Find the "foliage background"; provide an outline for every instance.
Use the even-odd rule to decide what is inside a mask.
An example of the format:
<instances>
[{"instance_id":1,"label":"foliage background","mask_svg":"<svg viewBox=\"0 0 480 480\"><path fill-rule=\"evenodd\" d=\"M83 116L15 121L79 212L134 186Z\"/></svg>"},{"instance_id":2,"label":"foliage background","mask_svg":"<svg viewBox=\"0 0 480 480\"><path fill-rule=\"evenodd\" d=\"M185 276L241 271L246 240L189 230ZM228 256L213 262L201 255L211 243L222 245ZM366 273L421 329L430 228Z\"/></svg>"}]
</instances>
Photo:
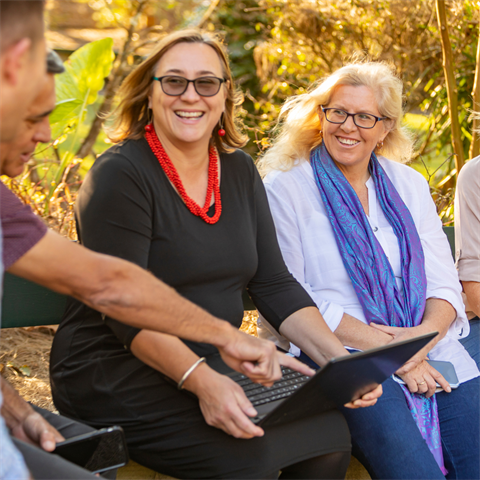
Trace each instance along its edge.
<instances>
[{"instance_id":1,"label":"foliage background","mask_svg":"<svg viewBox=\"0 0 480 480\"><path fill-rule=\"evenodd\" d=\"M250 139L246 149L255 159L269 145L280 106L288 96L305 92L312 83L335 70L351 58L360 56L392 62L404 82L406 122L417 137L417 149L411 165L422 172L429 181L440 214L445 224L453 221L452 197L455 183L455 173L440 38L433 0L165 0L48 0L49 36L52 46L68 60L66 73L57 76L57 108L51 118L52 144L39 146L25 173L16 179L5 181L53 227L74 239L73 206L77 190L96 156L110 146L97 113L109 112L115 102L115 93L122 80L147 54L161 36L178 28L197 26L221 33L227 43L235 79L244 92L245 100L241 113ZM471 109L479 25L479 2L471 0L447 1L448 25L455 62L455 77L459 101L462 141L466 159L471 139ZM86 38L97 40L87 44Z\"/></svg>"}]
</instances>

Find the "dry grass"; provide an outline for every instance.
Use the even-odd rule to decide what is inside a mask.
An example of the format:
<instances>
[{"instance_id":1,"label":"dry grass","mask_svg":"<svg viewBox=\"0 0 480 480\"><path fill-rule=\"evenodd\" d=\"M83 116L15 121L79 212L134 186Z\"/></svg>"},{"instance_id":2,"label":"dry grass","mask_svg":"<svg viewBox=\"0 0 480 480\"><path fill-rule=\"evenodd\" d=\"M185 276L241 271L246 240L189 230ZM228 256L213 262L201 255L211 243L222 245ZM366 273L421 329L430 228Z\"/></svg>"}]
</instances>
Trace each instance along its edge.
<instances>
[{"instance_id":1,"label":"dry grass","mask_svg":"<svg viewBox=\"0 0 480 480\"><path fill-rule=\"evenodd\" d=\"M2 374L17 390L24 399L31 402L40 407L50 410L55 411L52 400L49 379L49 362L51 345L56 327L29 327L23 328L2 329L0 339L0 370ZM30 370L29 375L24 375L25 367Z\"/></svg>"},{"instance_id":2,"label":"dry grass","mask_svg":"<svg viewBox=\"0 0 480 480\"><path fill-rule=\"evenodd\" d=\"M38 327L3 329L0 336L0 372L17 390L23 398L38 406L55 412L52 400L49 379L49 367L50 351L56 326ZM241 329L252 335L257 335L256 322L258 316L256 311L246 311ZM30 375L26 376L22 371L25 371L24 366L30 368Z\"/></svg>"}]
</instances>

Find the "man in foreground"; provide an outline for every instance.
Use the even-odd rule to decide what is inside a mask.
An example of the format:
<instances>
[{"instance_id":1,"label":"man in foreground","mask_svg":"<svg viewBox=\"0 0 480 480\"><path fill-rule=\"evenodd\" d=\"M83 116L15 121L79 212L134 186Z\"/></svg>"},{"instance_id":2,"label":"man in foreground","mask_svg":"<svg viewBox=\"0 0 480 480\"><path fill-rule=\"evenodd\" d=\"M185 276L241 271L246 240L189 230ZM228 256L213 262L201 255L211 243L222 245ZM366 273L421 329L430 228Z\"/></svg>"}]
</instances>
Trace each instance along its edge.
<instances>
[{"instance_id":1,"label":"man in foreground","mask_svg":"<svg viewBox=\"0 0 480 480\"><path fill-rule=\"evenodd\" d=\"M3 401L1 412L11 433L13 442L21 453L30 472L36 478L94 478L90 473L58 457L46 453L54 450L57 442L78 435L93 432L93 428L31 405L21 398L16 391L5 379L0 376L0 384ZM10 142L1 144L4 155L2 173L10 177L19 175L35 150L37 143L50 141L50 128L48 118L55 106L55 85L54 74L65 71L60 58L51 50L47 56L47 74L41 91L34 100L18 130L17 136ZM6 202L0 203L2 222L8 215L7 208L9 197L6 187L1 184L1 193L6 195ZM8 265L15 257L15 249L10 248L7 243L6 253L10 252L3 260ZM115 471L112 476L104 475L108 478L115 478ZM42 447L38 448L31 445Z\"/></svg>"}]
</instances>

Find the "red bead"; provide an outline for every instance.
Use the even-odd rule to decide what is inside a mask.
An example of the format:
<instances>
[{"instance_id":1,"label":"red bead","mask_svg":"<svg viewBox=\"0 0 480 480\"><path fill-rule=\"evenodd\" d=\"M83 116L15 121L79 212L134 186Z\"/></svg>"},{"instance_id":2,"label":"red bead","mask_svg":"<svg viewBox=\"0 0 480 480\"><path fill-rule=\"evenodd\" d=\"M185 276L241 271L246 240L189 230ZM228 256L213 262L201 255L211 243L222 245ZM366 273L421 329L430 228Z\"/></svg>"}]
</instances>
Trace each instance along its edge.
<instances>
[{"instance_id":1,"label":"red bead","mask_svg":"<svg viewBox=\"0 0 480 480\"><path fill-rule=\"evenodd\" d=\"M218 135L222 137L225 136L226 133L224 129L219 129L218 131Z\"/></svg>"},{"instance_id":2,"label":"red bead","mask_svg":"<svg viewBox=\"0 0 480 480\"><path fill-rule=\"evenodd\" d=\"M154 127L151 123L145 126L146 133L145 137L152 151L157 158L162 168L169 179L175 187L191 213L202 218L207 224L214 224L219 220L222 210L218 172L218 162L215 149L212 147L209 152L209 163L208 180L205 204L202 208L192 199L188 196L186 192L176 169L164 149L156 134ZM215 214L210 218L207 214L210 207L212 192L214 196ZM219 135L221 131L226 132L221 128Z\"/></svg>"}]
</instances>

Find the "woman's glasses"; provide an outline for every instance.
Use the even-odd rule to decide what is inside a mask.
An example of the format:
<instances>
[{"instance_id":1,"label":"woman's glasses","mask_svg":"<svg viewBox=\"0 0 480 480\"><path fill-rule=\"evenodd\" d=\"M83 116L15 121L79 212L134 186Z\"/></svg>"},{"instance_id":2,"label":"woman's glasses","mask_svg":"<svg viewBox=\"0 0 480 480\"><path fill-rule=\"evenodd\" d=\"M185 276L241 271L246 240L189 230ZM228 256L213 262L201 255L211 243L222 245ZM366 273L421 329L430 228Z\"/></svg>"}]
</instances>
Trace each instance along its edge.
<instances>
[{"instance_id":1,"label":"woman's glasses","mask_svg":"<svg viewBox=\"0 0 480 480\"><path fill-rule=\"evenodd\" d=\"M163 76L161 77L153 77L153 80L156 80L160 82L163 91L166 95L173 96L179 96L185 93L188 87L189 83L193 83L195 90L198 95L205 97L211 97L216 95L219 91L221 86L225 81L225 79L211 76L200 77L193 80L189 80L181 76Z\"/></svg>"},{"instance_id":2,"label":"woman's glasses","mask_svg":"<svg viewBox=\"0 0 480 480\"><path fill-rule=\"evenodd\" d=\"M340 109L334 108L325 108L322 106L320 107L325 115L326 120L331 123L338 124L342 124L351 116L355 125L360 128L369 129L373 128L378 121L388 120L388 117L378 117L372 114L360 113L352 114Z\"/></svg>"}]
</instances>

